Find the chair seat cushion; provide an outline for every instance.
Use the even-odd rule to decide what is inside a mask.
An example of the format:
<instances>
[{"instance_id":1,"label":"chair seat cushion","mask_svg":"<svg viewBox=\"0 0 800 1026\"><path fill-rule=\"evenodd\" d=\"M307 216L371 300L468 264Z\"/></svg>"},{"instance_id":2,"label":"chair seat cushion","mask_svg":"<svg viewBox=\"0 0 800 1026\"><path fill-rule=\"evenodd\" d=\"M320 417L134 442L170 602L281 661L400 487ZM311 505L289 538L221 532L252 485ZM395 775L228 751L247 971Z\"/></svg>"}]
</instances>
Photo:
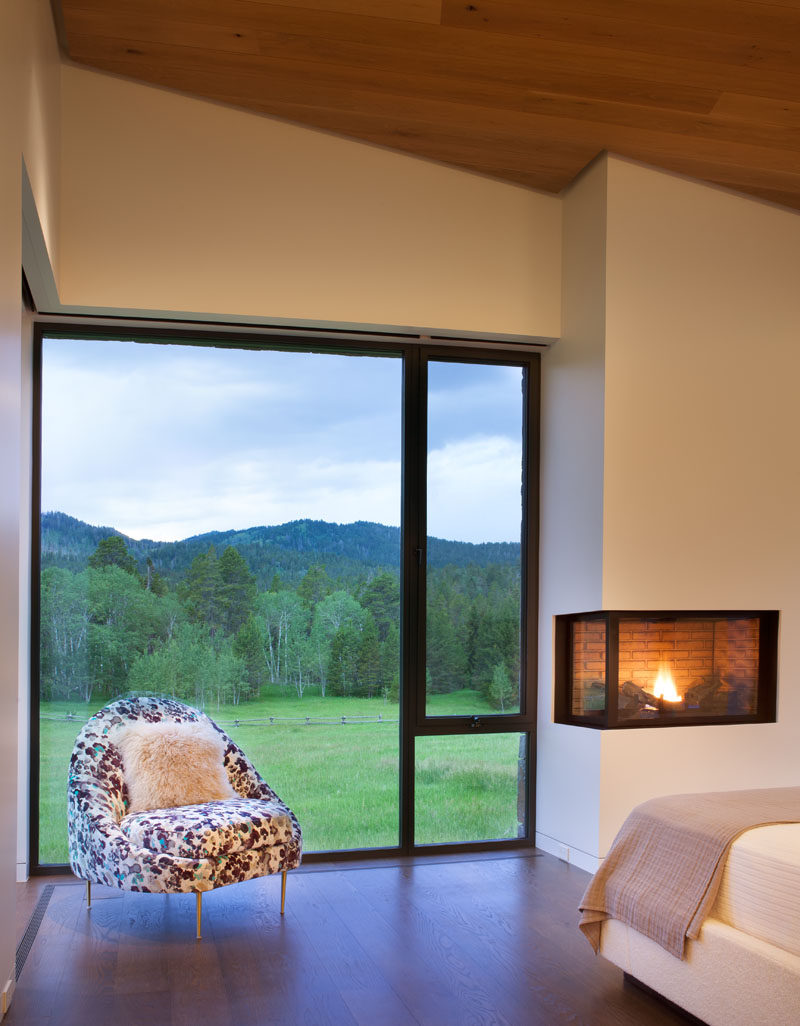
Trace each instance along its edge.
<instances>
[{"instance_id":1,"label":"chair seat cushion","mask_svg":"<svg viewBox=\"0 0 800 1026\"><path fill-rule=\"evenodd\" d=\"M133 845L156 852L194 859L223 857L233 853L270 847L286 843L292 839L292 821L286 808L280 803L262 799L235 799L146 811L125 816L119 825Z\"/></svg>"}]
</instances>

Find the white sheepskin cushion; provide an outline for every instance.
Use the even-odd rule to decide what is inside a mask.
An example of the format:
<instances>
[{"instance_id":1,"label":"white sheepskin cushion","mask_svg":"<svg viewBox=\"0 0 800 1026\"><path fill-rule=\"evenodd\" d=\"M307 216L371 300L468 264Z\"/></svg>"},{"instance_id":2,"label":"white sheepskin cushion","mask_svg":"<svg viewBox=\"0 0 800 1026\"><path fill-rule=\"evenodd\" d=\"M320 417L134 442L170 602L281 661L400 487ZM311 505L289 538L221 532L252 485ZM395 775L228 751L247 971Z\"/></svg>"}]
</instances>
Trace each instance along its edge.
<instances>
[{"instance_id":1,"label":"white sheepskin cushion","mask_svg":"<svg viewBox=\"0 0 800 1026\"><path fill-rule=\"evenodd\" d=\"M122 754L124 776L130 801L128 814L149 810L197 804L237 797L228 779L223 762L225 746L222 736L209 724L202 722L181 722L161 721L135 723L121 730L115 741Z\"/></svg>"}]
</instances>

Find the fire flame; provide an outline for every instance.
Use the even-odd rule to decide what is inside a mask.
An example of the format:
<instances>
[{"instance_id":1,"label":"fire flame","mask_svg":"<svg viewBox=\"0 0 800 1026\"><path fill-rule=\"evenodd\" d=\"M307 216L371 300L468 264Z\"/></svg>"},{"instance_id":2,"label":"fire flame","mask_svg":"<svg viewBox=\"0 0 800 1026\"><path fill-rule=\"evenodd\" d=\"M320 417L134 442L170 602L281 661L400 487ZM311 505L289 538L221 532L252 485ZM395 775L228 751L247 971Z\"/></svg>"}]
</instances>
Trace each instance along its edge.
<instances>
[{"instance_id":1,"label":"fire flame","mask_svg":"<svg viewBox=\"0 0 800 1026\"><path fill-rule=\"evenodd\" d=\"M678 693L673 679L668 667L662 664L659 669L654 685L653 692L654 697L663 699L670 702L679 702L683 700Z\"/></svg>"}]
</instances>

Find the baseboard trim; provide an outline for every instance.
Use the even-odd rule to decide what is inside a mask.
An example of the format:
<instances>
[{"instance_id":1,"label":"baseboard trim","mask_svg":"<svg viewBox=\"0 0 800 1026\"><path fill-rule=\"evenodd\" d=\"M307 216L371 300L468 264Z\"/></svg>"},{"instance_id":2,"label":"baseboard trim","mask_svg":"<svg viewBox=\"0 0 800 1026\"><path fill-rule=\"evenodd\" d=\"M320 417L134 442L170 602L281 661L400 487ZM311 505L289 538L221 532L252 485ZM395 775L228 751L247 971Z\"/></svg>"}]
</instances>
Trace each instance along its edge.
<instances>
[{"instance_id":1,"label":"baseboard trim","mask_svg":"<svg viewBox=\"0 0 800 1026\"><path fill-rule=\"evenodd\" d=\"M602 861L596 856L590 854L557 839L536 831L535 840L536 847L562 860L566 861L591 874L595 873ZM566 859L563 854L564 849L568 854Z\"/></svg>"}]
</instances>

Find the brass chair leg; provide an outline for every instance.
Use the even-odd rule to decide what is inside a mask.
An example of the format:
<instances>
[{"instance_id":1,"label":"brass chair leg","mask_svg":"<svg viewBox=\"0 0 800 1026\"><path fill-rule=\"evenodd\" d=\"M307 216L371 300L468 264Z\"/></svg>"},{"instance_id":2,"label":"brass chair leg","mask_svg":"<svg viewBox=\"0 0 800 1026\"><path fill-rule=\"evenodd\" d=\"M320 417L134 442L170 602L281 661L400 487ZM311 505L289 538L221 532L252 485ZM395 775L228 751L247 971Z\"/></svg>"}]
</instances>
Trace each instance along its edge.
<instances>
[{"instance_id":1,"label":"brass chair leg","mask_svg":"<svg viewBox=\"0 0 800 1026\"><path fill-rule=\"evenodd\" d=\"M87 879L86 884L86 896L87 910L91 908L91 881Z\"/></svg>"},{"instance_id":2,"label":"brass chair leg","mask_svg":"<svg viewBox=\"0 0 800 1026\"><path fill-rule=\"evenodd\" d=\"M287 870L284 868L282 871L281 898L281 906L280 910L282 916L285 910L285 900L286 886Z\"/></svg>"},{"instance_id":3,"label":"brass chair leg","mask_svg":"<svg viewBox=\"0 0 800 1026\"><path fill-rule=\"evenodd\" d=\"M197 929L196 936L198 940L201 939L201 926L202 904L202 892L198 891L196 893L196 909Z\"/></svg>"}]
</instances>

